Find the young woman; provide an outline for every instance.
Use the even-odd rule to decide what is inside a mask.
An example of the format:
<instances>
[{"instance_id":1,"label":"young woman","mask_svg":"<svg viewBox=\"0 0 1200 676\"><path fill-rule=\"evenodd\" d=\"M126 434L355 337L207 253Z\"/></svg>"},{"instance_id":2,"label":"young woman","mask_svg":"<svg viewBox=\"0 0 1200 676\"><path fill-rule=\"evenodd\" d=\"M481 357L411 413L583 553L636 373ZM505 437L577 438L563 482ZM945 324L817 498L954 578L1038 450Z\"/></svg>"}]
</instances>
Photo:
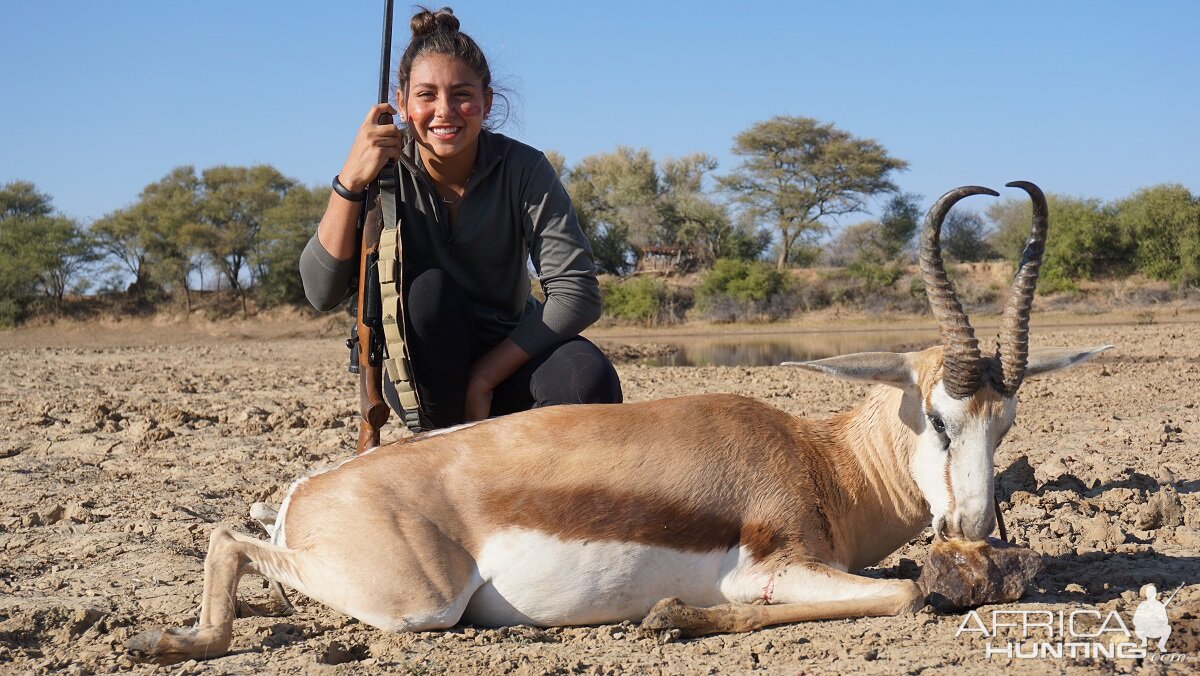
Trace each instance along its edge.
<instances>
[{"instance_id":1,"label":"young woman","mask_svg":"<svg viewBox=\"0 0 1200 676\"><path fill-rule=\"evenodd\" d=\"M494 101L489 66L477 43L463 32L449 7L433 12L424 9L411 19L412 38L398 66L398 111L386 103L373 107L358 131L317 232L305 248L300 265L307 297L317 309L330 310L348 295L352 279L357 279L356 227L363 191L389 158L398 161L399 211L404 249L406 337L423 410L435 428L541 406L569 403L620 403L620 383L610 362L593 344L577 335L600 316L601 304L591 250L555 171L542 152L484 128ZM541 304L531 296L527 259L533 262L547 300ZM397 115L404 128L375 124L381 113ZM394 410L399 406L389 382L384 391Z\"/></svg>"}]
</instances>

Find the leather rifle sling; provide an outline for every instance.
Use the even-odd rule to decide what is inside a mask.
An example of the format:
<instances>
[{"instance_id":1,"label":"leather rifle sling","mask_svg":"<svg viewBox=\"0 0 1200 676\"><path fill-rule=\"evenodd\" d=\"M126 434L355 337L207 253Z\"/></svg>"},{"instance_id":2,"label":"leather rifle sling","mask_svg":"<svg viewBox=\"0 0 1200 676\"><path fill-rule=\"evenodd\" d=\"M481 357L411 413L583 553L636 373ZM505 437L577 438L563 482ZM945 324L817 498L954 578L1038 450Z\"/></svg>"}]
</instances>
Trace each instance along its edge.
<instances>
[{"instance_id":1,"label":"leather rifle sling","mask_svg":"<svg viewBox=\"0 0 1200 676\"><path fill-rule=\"evenodd\" d=\"M403 281L403 247L397 205L398 180L396 164L388 163L379 176L379 197L383 219L383 230L380 237L378 268L383 314L383 325L387 355L384 364L388 377L395 387L402 410L399 412L404 423L414 434L423 430L420 402L413 376L408 349L404 336Z\"/></svg>"}]
</instances>

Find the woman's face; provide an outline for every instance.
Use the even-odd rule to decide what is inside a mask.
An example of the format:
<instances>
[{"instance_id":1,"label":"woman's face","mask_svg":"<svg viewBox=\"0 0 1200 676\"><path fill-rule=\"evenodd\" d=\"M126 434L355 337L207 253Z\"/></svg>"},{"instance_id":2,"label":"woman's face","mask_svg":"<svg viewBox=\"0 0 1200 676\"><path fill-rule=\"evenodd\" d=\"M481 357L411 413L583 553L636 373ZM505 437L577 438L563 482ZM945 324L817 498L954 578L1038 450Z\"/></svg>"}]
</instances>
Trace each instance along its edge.
<instances>
[{"instance_id":1,"label":"woman's face","mask_svg":"<svg viewBox=\"0 0 1200 676\"><path fill-rule=\"evenodd\" d=\"M441 54L428 54L417 59L411 69L407 96L402 92L401 117L427 157L431 155L439 159L448 159L467 153L474 153L483 122L490 111L492 100L492 91L483 87L480 79L472 70L455 57Z\"/></svg>"}]
</instances>

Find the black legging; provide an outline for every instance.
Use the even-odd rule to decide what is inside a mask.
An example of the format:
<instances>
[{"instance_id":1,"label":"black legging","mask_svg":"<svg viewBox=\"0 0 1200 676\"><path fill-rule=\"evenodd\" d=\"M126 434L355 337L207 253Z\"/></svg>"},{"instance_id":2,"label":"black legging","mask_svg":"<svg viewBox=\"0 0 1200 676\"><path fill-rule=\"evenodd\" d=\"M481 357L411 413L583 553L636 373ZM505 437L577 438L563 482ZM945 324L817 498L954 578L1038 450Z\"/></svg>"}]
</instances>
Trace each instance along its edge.
<instances>
[{"instance_id":1,"label":"black legging","mask_svg":"<svg viewBox=\"0 0 1200 676\"><path fill-rule=\"evenodd\" d=\"M408 286L406 336L422 408L433 429L461 424L471 363L493 348L478 336L469 300L458 284L441 269L431 269L418 274ZM547 349L534 357L494 390L491 411L494 416L550 405L586 403L621 403L622 393L618 375L608 358L590 341L577 336ZM393 384L385 381L384 394L394 411L400 409Z\"/></svg>"}]
</instances>

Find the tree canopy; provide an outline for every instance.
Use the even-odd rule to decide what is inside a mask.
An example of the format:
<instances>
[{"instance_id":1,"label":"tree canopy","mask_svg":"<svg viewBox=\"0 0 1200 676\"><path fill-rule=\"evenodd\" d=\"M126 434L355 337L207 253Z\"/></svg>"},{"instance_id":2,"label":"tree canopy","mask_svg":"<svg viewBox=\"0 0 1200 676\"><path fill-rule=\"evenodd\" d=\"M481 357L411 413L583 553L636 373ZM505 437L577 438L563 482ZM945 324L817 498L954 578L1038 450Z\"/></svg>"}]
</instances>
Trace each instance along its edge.
<instances>
[{"instance_id":1,"label":"tree canopy","mask_svg":"<svg viewBox=\"0 0 1200 676\"><path fill-rule=\"evenodd\" d=\"M736 170L720 179L721 185L754 218L775 229L778 235L777 264L781 270L786 267L797 244L815 244L817 238L829 231L829 224L823 219L864 211L871 196L898 191L890 176L906 168L908 163L890 156L884 147L874 140L856 137L829 124L805 117L777 116L767 121L758 123L736 137L733 152L744 159Z\"/></svg>"},{"instance_id":2,"label":"tree canopy","mask_svg":"<svg viewBox=\"0 0 1200 676\"><path fill-rule=\"evenodd\" d=\"M60 307L64 297L72 288L84 267L97 258L88 234L74 220L55 213L50 196L38 190L34 184L24 181L15 181L0 186L0 325L12 324L26 318L39 295L47 300L56 311Z\"/></svg>"}]
</instances>

